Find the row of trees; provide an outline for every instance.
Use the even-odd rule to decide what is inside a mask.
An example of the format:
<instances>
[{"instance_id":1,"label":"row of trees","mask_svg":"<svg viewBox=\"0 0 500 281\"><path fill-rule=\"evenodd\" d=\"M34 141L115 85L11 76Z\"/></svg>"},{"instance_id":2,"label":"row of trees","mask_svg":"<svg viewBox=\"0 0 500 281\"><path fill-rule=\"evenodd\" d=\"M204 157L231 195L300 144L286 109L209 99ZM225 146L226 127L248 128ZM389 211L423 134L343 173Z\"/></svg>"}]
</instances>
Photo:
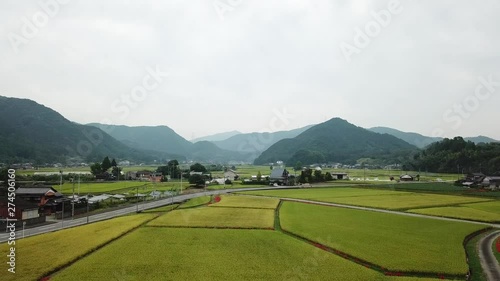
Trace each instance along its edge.
<instances>
[{"instance_id":1,"label":"row of trees","mask_svg":"<svg viewBox=\"0 0 500 281\"><path fill-rule=\"evenodd\" d=\"M430 144L427 148L416 154L408 164L409 168L413 170L419 170L442 173L458 173L481 172L488 174L494 174L500 172L500 143L484 143L476 144L470 141L466 141L461 137L456 137L452 139L445 139L441 141Z\"/></svg>"},{"instance_id":2,"label":"row of trees","mask_svg":"<svg viewBox=\"0 0 500 281\"><path fill-rule=\"evenodd\" d=\"M332 181L333 177L330 172L326 172L324 175L321 170L313 170L309 168L306 169L301 171L301 173L298 179L299 183L312 183L317 182Z\"/></svg>"},{"instance_id":3,"label":"row of trees","mask_svg":"<svg viewBox=\"0 0 500 281\"><path fill-rule=\"evenodd\" d=\"M97 177L108 178L109 178L110 173L108 172L111 168L111 174L112 178L120 179L119 178L122 169L121 168L117 166L116 160L114 158L110 161L109 157L107 156L106 156L101 163L97 162L91 165L90 168L92 174Z\"/></svg>"}]
</instances>

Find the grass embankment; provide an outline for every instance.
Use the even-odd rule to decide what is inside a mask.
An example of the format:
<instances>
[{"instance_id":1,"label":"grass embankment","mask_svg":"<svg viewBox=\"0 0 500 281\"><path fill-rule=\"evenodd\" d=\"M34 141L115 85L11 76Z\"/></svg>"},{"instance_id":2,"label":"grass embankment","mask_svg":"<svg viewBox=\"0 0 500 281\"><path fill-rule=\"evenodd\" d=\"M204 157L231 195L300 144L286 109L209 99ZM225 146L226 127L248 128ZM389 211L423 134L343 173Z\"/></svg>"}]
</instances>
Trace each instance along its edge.
<instances>
[{"instance_id":1,"label":"grass embankment","mask_svg":"<svg viewBox=\"0 0 500 281\"><path fill-rule=\"evenodd\" d=\"M231 208L200 207L200 208L178 209L161 216L147 224L148 226L165 227L196 227L219 228L253 228L272 229L274 225L274 210L270 209Z\"/></svg>"},{"instance_id":2,"label":"grass embankment","mask_svg":"<svg viewBox=\"0 0 500 281\"><path fill-rule=\"evenodd\" d=\"M205 205L211 202L212 198L211 196L199 196L201 197L197 197L190 199L186 202L182 204L178 207L180 209L191 208L200 206Z\"/></svg>"},{"instance_id":3,"label":"grass embankment","mask_svg":"<svg viewBox=\"0 0 500 281\"><path fill-rule=\"evenodd\" d=\"M305 199L317 201L350 205L376 208L394 210L403 210L436 206L441 206L456 205L460 204L491 201L491 199L473 197L422 193L398 191L364 188L334 187L332 188L320 188L284 190L253 191L241 192L243 194L272 196L284 198L288 198Z\"/></svg>"},{"instance_id":4,"label":"grass embankment","mask_svg":"<svg viewBox=\"0 0 500 281\"><path fill-rule=\"evenodd\" d=\"M172 205L168 205L152 209L150 209L142 211L144 213L160 213L167 212L171 211L175 209L180 205L178 204L170 204Z\"/></svg>"},{"instance_id":5,"label":"grass embankment","mask_svg":"<svg viewBox=\"0 0 500 281\"><path fill-rule=\"evenodd\" d=\"M164 228L145 227L137 230L87 257L82 259L54 276L51 280L198 280L349 280L430 281L435 279L390 277L346 260L278 232L255 230L165 228ZM133 253L133 259L129 254Z\"/></svg>"},{"instance_id":6,"label":"grass embankment","mask_svg":"<svg viewBox=\"0 0 500 281\"><path fill-rule=\"evenodd\" d=\"M36 280L72 262L115 239L155 217L153 214L141 214L121 217L77 227L62 230L30 237L16 241L16 274L11 274L3 273L1 280ZM0 244L0 253L6 253L11 246L5 243ZM46 262L47 258L51 262Z\"/></svg>"},{"instance_id":7,"label":"grass embankment","mask_svg":"<svg viewBox=\"0 0 500 281\"><path fill-rule=\"evenodd\" d=\"M430 208L418 209L409 210L409 212L429 215L463 219L473 220L496 223L494 222L500 222L500 201L498 200L492 201L479 203L465 204L461 204L457 206L443 207Z\"/></svg>"},{"instance_id":8,"label":"grass embankment","mask_svg":"<svg viewBox=\"0 0 500 281\"><path fill-rule=\"evenodd\" d=\"M275 209L279 203L279 199L258 197L247 196L229 195L220 195L220 201L209 205L212 207L229 207L246 208L250 208Z\"/></svg>"},{"instance_id":9,"label":"grass embankment","mask_svg":"<svg viewBox=\"0 0 500 281\"><path fill-rule=\"evenodd\" d=\"M281 226L284 230L340 251L395 272L417 272L465 276L468 270L465 253L462 244L466 236L485 227L473 224L445 221L366 211L348 209L290 202L284 202L280 210Z\"/></svg>"}]
</instances>

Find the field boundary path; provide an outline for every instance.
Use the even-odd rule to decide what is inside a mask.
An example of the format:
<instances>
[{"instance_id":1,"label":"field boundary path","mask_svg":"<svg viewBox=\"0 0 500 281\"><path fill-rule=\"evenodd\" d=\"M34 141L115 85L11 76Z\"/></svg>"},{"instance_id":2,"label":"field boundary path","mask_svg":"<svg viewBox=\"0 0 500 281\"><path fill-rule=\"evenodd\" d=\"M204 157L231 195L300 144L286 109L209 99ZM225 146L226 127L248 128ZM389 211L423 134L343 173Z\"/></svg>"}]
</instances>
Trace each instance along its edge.
<instances>
[{"instance_id":1,"label":"field boundary path","mask_svg":"<svg viewBox=\"0 0 500 281\"><path fill-rule=\"evenodd\" d=\"M214 195L225 194L234 192L258 190L285 189L298 188L293 186L282 186L276 187L245 188L223 189L208 191L203 191L196 193L175 196L154 201L147 201L143 203L135 204L132 206L93 215L90 215L87 221L87 216L73 219L69 218L62 220L57 220L56 223L25 229L24 234L21 228L16 228L16 239L20 239L24 236L27 237L77 226L112 218L145 210L159 207L171 204L178 203L197 197ZM0 229L0 243L8 241L10 234Z\"/></svg>"},{"instance_id":2,"label":"field boundary path","mask_svg":"<svg viewBox=\"0 0 500 281\"><path fill-rule=\"evenodd\" d=\"M500 237L500 231L496 231L482 238L479 242L479 256L483 270L487 277L487 281L496 281L500 280L500 267L497 260L493 254L492 245L496 239L496 238Z\"/></svg>"}]
</instances>

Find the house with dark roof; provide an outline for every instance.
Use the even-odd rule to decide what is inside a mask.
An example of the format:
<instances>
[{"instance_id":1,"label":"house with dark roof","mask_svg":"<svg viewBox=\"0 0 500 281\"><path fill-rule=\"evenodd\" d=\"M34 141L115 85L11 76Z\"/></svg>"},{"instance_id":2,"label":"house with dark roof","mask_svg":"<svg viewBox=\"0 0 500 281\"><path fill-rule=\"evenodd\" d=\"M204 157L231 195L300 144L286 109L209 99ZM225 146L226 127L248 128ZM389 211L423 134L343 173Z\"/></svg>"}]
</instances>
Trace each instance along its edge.
<instances>
[{"instance_id":1,"label":"house with dark roof","mask_svg":"<svg viewBox=\"0 0 500 281\"><path fill-rule=\"evenodd\" d=\"M29 202L36 203L40 209L41 213L48 215L56 212L61 203L60 199L64 198L62 194L50 186L34 185L36 186L29 186L21 187L16 190L16 197L19 197Z\"/></svg>"},{"instance_id":2,"label":"house with dark roof","mask_svg":"<svg viewBox=\"0 0 500 281\"><path fill-rule=\"evenodd\" d=\"M26 225L33 225L33 224L45 222L45 216L41 216L39 212L39 207L37 203L28 201L18 196L14 197L13 202L9 201L6 192L1 192L0 197L0 218L4 222L0 224L3 225L6 218L19 220L15 225L20 226L26 221ZM15 206L14 212L11 207L7 203L13 203ZM13 212L14 217L10 216Z\"/></svg>"},{"instance_id":3,"label":"house with dark roof","mask_svg":"<svg viewBox=\"0 0 500 281\"><path fill-rule=\"evenodd\" d=\"M271 175L269 177L270 185L276 184L281 185L288 185L289 173L286 169L280 168L276 168L271 171Z\"/></svg>"}]
</instances>

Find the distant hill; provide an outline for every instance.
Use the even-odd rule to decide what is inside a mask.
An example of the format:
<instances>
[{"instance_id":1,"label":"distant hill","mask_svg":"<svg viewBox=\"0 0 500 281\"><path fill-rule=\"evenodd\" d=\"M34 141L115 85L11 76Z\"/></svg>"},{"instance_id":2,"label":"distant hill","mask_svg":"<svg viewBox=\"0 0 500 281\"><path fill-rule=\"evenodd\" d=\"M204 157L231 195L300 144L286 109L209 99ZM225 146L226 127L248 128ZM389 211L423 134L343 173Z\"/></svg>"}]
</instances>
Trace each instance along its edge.
<instances>
[{"instance_id":1,"label":"distant hill","mask_svg":"<svg viewBox=\"0 0 500 281\"><path fill-rule=\"evenodd\" d=\"M294 165L298 161L306 164L332 162L353 163L362 158L375 158L380 162L393 163L397 161L403 162L418 149L414 146L400 139L388 134L379 134L351 124L344 120L339 118L334 118L323 123L313 126L292 139L284 139L274 144L261 154L254 162L256 164L265 164L281 160L290 165Z\"/></svg>"},{"instance_id":2,"label":"distant hill","mask_svg":"<svg viewBox=\"0 0 500 281\"><path fill-rule=\"evenodd\" d=\"M424 148L432 143L444 140L440 137L430 137L422 135L417 133L400 131L396 129L385 127L374 127L367 130L369 130L378 133L384 134L384 133L392 135L420 148ZM463 139L466 141L471 141L477 144L483 142L483 143L500 142L489 137L481 136L476 137L467 137Z\"/></svg>"},{"instance_id":3,"label":"distant hill","mask_svg":"<svg viewBox=\"0 0 500 281\"><path fill-rule=\"evenodd\" d=\"M484 143L496 143L500 142L499 140L496 140L486 136L480 136L482 135L475 137L465 137L464 140L467 141L471 141L475 143L475 144Z\"/></svg>"},{"instance_id":4,"label":"distant hill","mask_svg":"<svg viewBox=\"0 0 500 281\"><path fill-rule=\"evenodd\" d=\"M426 136L416 133L409 132L405 132L390 128L386 127L375 127L368 129L370 131L382 134L387 134L392 135L398 138L403 140L408 143L416 146L419 148L423 148L434 142L442 140L442 138L436 137L430 137Z\"/></svg>"},{"instance_id":5,"label":"distant hill","mask_svg":"<svg viewBox=\"0 0 500 281\"><path fill-rule=\"evenodd\" d=\"M247 133L235 135L225 140L212 142L220 148L227 150L249 153L255 155L254 158L258 156L262 152L269 148L273 144L283 139L289 138L293 138L313 126L314 125L310 125L305 127L295 129L287 131L281 131L270 133L266 132L262 133Z\"/></svg>"},{"instance_id":6,"label":"distant hill","mask_svg":"<svg viewBox=\"0 0 500 281\"><path fill-rule=\"evenodd\" d=\"M248 153L231 151L225 150L218 147L213 143L206 141L201 141L193 144L185 139L170 128L166 126L134 126L112 125L106 125L95 123L88 124L100 128L101 128L115 138L131 147L143 149L150 149L171 154L181 155L181 159L188 159L198 161L214 161L218 162L233 161L243 161L248 159Z\"/></svg>"},{"instance_id":7,"label":"distant hill","mask_svg":"<svg viewBox=\"0 0 500 281\"><path fill-rule=\"evenodd\" d=\"M0 162L33 162L39 164L61 162L59 163L101 161L106 156L135 161L150 161L163 157L154 152L136 149L129 147L115 139L100 129L71 122L55 111L28 99L9 98L0 96Z\"/></svg>"},{"instance_id":8,"label":"distant hill","mask_svg":"<svg viewBox=\"0 0 500 281\"><path fill-rule=\"evenodd\" d=\"M89 124L90 125L102 129L116 139L126 144L131 147L142 149L147 149L181 155L186 155L190 153L192 143L186 140L169 127L165 126L135 126L133 127L121 125L106 125L95 123Z\"/></svg>"},{"instance_id":9,"label":"distant hill","mask_svg":"<svg viewBox=\"0 0 500 281\"><path fill-rule=\"evenodd\" d=\"M222 141L227 139L235 135L241 134L241 132L234 130L233 131L220 133L215 134L198 138L192 139L191 142L194 143L201 141L212 141L210 142L218 141Z\"/></svg>"}]
</instances>

